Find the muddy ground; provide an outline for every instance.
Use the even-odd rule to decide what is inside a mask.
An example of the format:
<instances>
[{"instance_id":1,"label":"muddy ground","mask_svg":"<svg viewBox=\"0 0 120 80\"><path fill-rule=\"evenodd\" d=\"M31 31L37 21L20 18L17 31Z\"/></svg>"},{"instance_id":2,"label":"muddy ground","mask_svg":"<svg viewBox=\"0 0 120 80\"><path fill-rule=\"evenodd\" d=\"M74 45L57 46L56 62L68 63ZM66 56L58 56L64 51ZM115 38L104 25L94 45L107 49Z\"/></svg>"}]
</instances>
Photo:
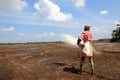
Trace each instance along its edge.
<instances>
[{"instance_id":1,"label":"muddy ground","mask_svg":"<svg viewBox=\"0 0 120 80\"><path fill-rule=\"evenodd\" d=\"M24 44L4 45L0 45L0 80L120 80L120 43L101 43L95 42L97 43L93 43L94 49L95 52L93 57L95 66L95 74L93 75L91 75L90 65L88 59L86 59L83 69L83 74L81 75L78 74L79 68L80 59L77 55L77 52L81 51L76 47L63 43L54 43L34 44Z\"/></svg>"}]
</instances>

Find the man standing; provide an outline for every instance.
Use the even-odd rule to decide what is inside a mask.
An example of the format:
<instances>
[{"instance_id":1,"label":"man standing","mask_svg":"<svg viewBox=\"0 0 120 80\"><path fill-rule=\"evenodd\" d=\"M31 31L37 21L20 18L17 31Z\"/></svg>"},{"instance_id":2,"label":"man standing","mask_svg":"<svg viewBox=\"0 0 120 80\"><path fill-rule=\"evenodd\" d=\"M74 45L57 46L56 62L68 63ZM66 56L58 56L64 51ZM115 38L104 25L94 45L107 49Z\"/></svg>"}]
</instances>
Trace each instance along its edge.
<instances>
[{"instance_id":1,"label":"man standing","mask_svg":"<svg viewBox=\"0 0 120 80\"><path fill-rule=\"evenodd\" d=\"M85 59L85 58L89 58L90 63L91 67L91 73L94 74L94 64L92 58L93 54L92 49L92 34L90 30L91 25L90 27L90 25L85 25L84 27L84 31L82 33L78 38L79 40L84 42L85 43L81 44L81 52L82 50L81 56L80 69L80 74L82 74L82 69ZM79 45L78 42L77 44Z\"/></svg>"}]
</instances>

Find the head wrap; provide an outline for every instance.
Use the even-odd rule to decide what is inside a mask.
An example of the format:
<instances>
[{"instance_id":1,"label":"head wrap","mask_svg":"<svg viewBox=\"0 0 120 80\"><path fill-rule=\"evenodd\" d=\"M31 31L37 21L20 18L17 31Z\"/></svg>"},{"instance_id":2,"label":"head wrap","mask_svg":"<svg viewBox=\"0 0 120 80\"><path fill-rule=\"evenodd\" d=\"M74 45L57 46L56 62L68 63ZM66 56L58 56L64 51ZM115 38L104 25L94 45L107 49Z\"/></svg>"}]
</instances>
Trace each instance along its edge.
<instances>
[{"instance_id":1,"label":"head wrap","mask_svg":"<svg viewBox=\"0 0 120 80\"><path fill-rule=\"evenodd\" d=\"M91 26L88 24L87 24L83 27L87 30L89 30Z\"/></svg>"}]
</instances>

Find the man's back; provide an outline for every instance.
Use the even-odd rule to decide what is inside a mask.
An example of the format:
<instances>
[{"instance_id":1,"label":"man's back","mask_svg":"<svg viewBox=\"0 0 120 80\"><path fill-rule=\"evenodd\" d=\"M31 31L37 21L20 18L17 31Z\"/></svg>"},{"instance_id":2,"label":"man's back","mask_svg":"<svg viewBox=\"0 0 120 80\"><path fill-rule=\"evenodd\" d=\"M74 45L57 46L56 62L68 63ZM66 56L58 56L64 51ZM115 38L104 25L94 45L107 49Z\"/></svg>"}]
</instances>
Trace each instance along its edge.
<instances>
[{"instance_id":1,"label":"man's back","mask_svg":"<svg viewBox=\"0 0 120 80\"><path fill-rule=\"evenodd\" d=\"M80 37L80 39L86 41L84 42L88 41L92 42L92 35L91 31L83 31Z\"/></svg>"}]
</instances>

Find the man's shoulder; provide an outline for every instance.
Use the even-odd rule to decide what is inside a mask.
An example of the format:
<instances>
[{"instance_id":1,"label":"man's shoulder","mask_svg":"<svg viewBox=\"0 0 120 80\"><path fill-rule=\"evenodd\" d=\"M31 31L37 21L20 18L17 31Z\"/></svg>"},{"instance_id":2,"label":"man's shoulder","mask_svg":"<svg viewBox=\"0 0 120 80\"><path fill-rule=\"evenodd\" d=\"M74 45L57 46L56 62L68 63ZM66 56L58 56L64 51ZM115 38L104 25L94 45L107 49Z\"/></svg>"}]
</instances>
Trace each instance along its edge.
<instances>
[{"instance_id":1,"label":"man's shoulder","mask_svg":"<svg viewBox=\"0 0 120 80\"><path fill-rule=\"evenodd\" d=\"M84 34L89 33L93 33L90 31L84 31L82 33Z\"/></svg>"}]
</instances>

